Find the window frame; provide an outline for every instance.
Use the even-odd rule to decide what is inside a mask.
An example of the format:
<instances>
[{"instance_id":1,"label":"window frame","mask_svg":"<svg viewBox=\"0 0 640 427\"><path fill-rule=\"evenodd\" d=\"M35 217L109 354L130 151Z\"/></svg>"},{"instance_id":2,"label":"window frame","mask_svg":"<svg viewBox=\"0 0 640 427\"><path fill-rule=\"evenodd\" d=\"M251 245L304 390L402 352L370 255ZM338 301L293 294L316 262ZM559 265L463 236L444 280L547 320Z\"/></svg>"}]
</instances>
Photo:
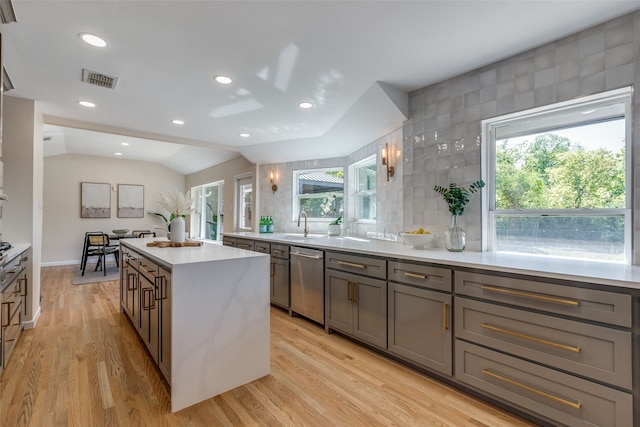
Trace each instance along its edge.
<instances>
[{"instance_id":1,"label":"window frame","mask_svg":"<svg viewBox=\"0 0 640 427\"><path fill-rule=\"evenodd\" d=\"M633 156L632 126L633 114L633 90L630 86L618 89L604 92L554 104L488 119L482 120L482 142L482 161L481 168L486 185L482 192L482 250L496 252L497 238L496 217L501 216L511 216L515 217L532 216L624 216L624 263L630 264L632 259L632 216L631 212L633 188L632 162ZM570 126L569 122L563 122L560 113L572 112L591 107L600 107L622 103L624 109L625 129L625 208L581 209L496 210L496 129L519 121L522 127L520 134L509 133L509 137L527 134L548 132ZM553 124L542 127L535 127L536 119L542 118ZM579 258L586 261L597 260L594 258ZM590 122L596 123L598 119L590 118ZM523 255L533 255L522 252L517 253ZM498 136L500 141L505 136Z\"/></svg>"},{"instance_id":2,"label":"window frame","mask_svg":"<svg viewBox=\"0 0 640 427\"><path fill-rule=\"evenodd\" d=\"M359 196L368 195L376 195L377 200L377 154L374 154L351 165L352 166L348 169L353 172L354 180L353 179L354 187L353 195L354 211L354 217L356 222L365 223L370 223L375 224L377 220L377 211L375 219L362 218L360 210ZM375 189L371 190L366 190L360 191L359 188L360 178L359 169L368 167L372 165L376 166L376 174Z\"/></svg>"},{"instance_id":3,"label":"window frame","mask_svg":"<svg viewBox=\"0 0 640 427\"><path fill-rule=\"evenodd\" d=\"M294 170L292 174L292 193L293 197L292 210L292 221L296 222L298 220L298 216L301 210L300 205L300 198L325 198L329 194L340 193L335 191L331 191L324 193L312 194L298 193L299 183L299 176L305 174L316 172L331 172L342 171L343 175L343 187L342 191L343 211L346 203L345 196L345 171L343 166L337 166L333 167L326 167L307 169ZM308 216L308 222L325 223L329 223L336 218L329 217L321 218ZM342 212L343 218L344 216L344 212Z\"/></svg>"},{"instance_id":4,"label":"window frame","mask_svg":"<svg viewBox=\"0 0 640 427\"><path fill-rule=\"evenodd\" d=\"M190 216L190 233L191 237L196 239L217 242L222 241L223 225L220 217L224 210L224 180L212 182L191 187L190 191L191 195L194 199L198 198L198 192L200 192L201 201L195 200L196 210ZM206 199L206 188L217 187L218 194L217 199L218 201L216 209L217 209L218 221L216 229L216 239L209 239L204 237L205 233L199 234L204 231L208 220L198 208L203 208L206 212L206 208L204 203ZM198 236L192 235L196 227L199 231Z\"/></svg>"}]
</instances>

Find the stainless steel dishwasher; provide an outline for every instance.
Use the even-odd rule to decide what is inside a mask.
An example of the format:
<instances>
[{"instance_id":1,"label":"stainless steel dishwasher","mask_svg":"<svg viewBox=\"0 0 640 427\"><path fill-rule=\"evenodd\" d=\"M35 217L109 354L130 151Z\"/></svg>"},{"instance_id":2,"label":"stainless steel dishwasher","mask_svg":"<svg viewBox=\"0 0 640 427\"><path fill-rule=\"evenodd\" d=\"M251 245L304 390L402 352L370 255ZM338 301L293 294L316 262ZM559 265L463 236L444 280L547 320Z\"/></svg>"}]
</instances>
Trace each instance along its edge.
<instances>
[{"instance_id":1,"label":"stainless steel dishwasher","mask_svg":"<svg viewBox=\"0 0 640 427\"><path fill-rule=\"evenodd\" d=\"M324 255L323 251L299 247L291 247L290 252L290 272L291 294L291 311L321 324L324 325Z\"/></svg>"}]
</instances>

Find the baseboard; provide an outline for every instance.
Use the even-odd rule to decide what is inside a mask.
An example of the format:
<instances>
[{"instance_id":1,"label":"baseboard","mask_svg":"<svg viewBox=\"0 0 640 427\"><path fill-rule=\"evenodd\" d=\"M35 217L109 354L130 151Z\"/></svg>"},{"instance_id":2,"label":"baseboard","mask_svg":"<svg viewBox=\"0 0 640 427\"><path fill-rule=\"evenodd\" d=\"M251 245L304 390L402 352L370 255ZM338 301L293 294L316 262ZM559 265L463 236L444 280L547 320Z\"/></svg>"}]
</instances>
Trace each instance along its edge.
<instances>
[{"instance_id":1,"label":"baseboard","mask_svg":"<svg viewBox=\"0 0 640 427\"><path fill-rule=\"evenodd\" d=\"M63 266L70 265L80 265L81 261L79 260L72 260L70 261L63 261L47 262L43 262L41 263L41 267Z\"/></svg>"},{"instance_id":2,"label":"baseboard","mask_svg":"<svg viewBox=\"0 0 640 427\"><path fill-rule=\"evenodd\" d=\"M36 327L36 325L41 313L41 307L39 306L34 315L33 319L22 323L24 329L32 329Z\"/></svg>"}]
</instances>

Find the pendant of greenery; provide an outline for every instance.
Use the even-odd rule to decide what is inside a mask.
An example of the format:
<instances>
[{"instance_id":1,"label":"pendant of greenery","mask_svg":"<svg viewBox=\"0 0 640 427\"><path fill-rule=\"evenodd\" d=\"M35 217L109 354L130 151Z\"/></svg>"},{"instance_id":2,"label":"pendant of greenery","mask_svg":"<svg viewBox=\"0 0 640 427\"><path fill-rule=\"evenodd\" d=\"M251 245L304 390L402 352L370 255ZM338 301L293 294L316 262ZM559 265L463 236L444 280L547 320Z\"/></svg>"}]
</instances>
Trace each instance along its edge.
<instances>
[{"instance_id":1,"label":"pendant of greenery","mask_svg":"<svg viewBox=\"0 0 640 427\"><path fill-rule=\"evenodd\" d=\"M466 206L470 200L471 195L486 185L483 180L478 180L470 185L468 189L459 186L455 183L451 183L448 188L436 185L434 189L437 193L441 194L448 205L451 213L455 215L462 215Z\"/></svg>"}]
</instances>

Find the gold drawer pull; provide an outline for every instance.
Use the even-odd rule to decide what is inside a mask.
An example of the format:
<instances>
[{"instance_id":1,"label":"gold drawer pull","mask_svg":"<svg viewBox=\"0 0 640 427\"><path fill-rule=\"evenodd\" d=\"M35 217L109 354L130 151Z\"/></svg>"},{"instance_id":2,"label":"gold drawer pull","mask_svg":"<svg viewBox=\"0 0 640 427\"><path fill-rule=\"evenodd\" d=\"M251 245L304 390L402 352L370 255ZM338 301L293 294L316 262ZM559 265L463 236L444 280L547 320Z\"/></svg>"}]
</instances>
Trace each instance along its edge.
<instances>
[{"instance_id":1,"label":"gold drawer pull","mask_svg":"<svg viewBox=\"0 0 640 427\"><path fill-rule=\"evenodd\" d=\"M424 275L415 274L415 273L404 272L404 275L408 277L416 278L421 279L427 279L428 276Z\"/></svg>"},{"instance_id":2,"label":"gold drawer pull","mask_svg":"<svg viewBox=\"0 0 640 427\"><path fill-rule=\"evenodd\" d=\"M364 269L367 267L365 265L353 263L342 261L338 261L338 264L352 267Z\"/></svg>"},{"instance_id":3,"label":"gold drawer pull","mask_svg":"<svg viewBox=\"0 0 640 427\"><path fill-rule=\"evenodd\" d=\"M448 306L447 304L443 304L443 330L448 330L448 318L447 316Z\"/></svg>"},{"instance_id":4,"label":"gold drawer pull","mask_svg":"<svg viewBox=\"0 0 640 427\"><path fill-rule=\"evenodd\" d=\"M510 330L497 327L487 324L482 323L482 328L488 329L528 340L536 342L550 346L578 353L580 353L582 348L574 346L570 346L546 340L528 335L523 334Z\"/></svg>"},{"instance_id":5,"label":"gold drawer pull","mask_svg":"<svg viewBox=\"0 0 640 427\"><path fill-rule=\"evenodd\" d=\"M578 301L545 296L533 294L525 292L517 291L506 289L499 288L491 286L482 285L480 289L484 290L501 293L535 299L567 305L574 306L579 306L580 302Z\"/></svg>"},{"instance_id":6,"label":"gold drawer pull","mask_svg":"<svg viewBox=\"0 0 640 427\"><path fill-rule=\"evenodd\" d=\"M487 369L483 369L482 372L487 375L507 383L524 389L557 402L568 406L575 409L581 409L582 404L578 402L572 402L541 390L535 388L521 383L514 380L495 373Z\"/></svg>"}]
</instances>

